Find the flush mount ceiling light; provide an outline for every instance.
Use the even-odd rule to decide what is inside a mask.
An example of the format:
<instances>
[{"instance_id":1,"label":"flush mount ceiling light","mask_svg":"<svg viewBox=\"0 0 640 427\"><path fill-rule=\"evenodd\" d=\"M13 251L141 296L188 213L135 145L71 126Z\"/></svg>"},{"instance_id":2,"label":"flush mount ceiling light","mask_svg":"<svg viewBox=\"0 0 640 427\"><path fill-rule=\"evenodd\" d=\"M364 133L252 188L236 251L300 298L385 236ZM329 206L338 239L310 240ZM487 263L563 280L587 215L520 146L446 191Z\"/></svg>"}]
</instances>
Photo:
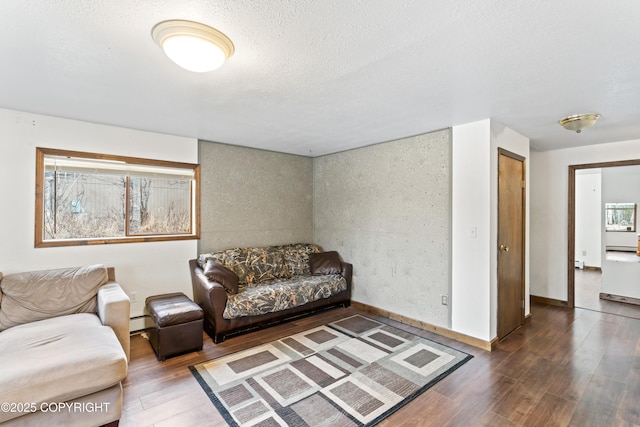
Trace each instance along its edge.
<instances>
[{"instance_id":1,"label":"flush mount ceiling light","mask_svg":"<svg viewBox=\"0 0 640 427\"><path fill-rule=\"evenodd\" d=\"M596 122L601 115L593 113L584 114L572 115L564 118L558 121L558 123L568 130L574 131L577 133L581 133L582 129L592 126Z\"/></svg>"},{"instance_id":2,"label":"flush mount ceiling light","mask_svg":"<svg viewBox=\"0 0 640 427\"><path fill-rule=\"evenodd\" d=\"M168 20L156 24L152 30L152 38L164 51L171 60L181 67L194 72L205 72L214 70L220 67L226 59L232 56L234 52L234 46L230 39L223 33L209 26L196 22L184 20Z\"/></svg>"}]
</instances>

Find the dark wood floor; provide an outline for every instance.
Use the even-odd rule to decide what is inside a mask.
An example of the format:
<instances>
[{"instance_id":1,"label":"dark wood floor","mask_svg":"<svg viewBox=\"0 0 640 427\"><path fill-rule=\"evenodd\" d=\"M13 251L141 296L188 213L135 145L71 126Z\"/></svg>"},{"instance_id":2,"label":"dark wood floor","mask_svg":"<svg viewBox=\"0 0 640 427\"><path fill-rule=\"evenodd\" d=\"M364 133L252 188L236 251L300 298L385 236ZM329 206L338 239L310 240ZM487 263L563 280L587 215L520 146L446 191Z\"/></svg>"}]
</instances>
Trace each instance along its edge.
<instances>
[{"instance_id":1,"label":"dark wood floor","mask_svg":"<svg viewBox=\"0 0 640 427\"><path fill-rule=\"evenodd\" d=\"M527 325L511 334L491 353L351 308L334 310L265 330L230 339L217 346L206 336L203 351L169 359L161 364L156 360L147 341L139 335L132 336L132 354L128 377L124 384L124 411L120 426L225 426L224 422L190 373L188 366L275 339L357 313L365 314L417 334L473 354L474 358L409 404L378 425L386 427L413 426L640 426L640 320L632 318L587 310L532 304L532 319Z\"/></svg>"}]
</instances>

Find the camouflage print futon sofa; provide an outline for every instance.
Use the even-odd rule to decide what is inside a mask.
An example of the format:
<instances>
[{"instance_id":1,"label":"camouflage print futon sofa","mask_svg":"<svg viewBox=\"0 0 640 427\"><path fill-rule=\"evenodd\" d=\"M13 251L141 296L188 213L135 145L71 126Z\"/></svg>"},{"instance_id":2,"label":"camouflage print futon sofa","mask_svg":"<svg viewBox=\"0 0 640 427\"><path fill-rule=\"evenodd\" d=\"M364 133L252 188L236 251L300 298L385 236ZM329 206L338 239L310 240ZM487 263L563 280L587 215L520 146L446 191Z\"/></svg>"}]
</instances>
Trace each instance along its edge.
<instances>
[{"instance_id":1,"label":"camouflage print futon sofa","mask_svg":"<svg viewBox=\"0 0 640 427\"><path fill-rule=\"evenodd\" d=\"M316 244L292 244L255 248L237 248L202 254L196 259L189 261L193 288L194 301L203 308L205 316L204 329L216 343L222 342L225 337L333 306L346 306L350 304L352 265L341 261L337 252L323 252Z\"/></svg>"}]
</instances>

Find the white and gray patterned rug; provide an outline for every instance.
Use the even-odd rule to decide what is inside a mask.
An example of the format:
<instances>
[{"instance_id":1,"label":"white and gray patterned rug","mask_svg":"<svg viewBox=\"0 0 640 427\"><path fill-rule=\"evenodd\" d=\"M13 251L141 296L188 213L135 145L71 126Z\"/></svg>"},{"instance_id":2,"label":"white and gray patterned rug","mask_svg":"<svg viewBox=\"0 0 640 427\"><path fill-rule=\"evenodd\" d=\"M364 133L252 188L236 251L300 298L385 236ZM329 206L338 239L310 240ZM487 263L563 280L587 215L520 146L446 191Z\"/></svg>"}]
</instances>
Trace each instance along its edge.
<instances>
[{"instance_id":1,"label":"white and gray patterned rug","mask_svg":"<svg viewBox=\"0 0 640 427\"><path fill-rule=\"evenodd\" d=\"M189 367L192 372L226 421L232 426L373 426L426 390L470 359L471 355L362 316L356 315L351 317L227 356Z\"/></svg>"}]
</instances>

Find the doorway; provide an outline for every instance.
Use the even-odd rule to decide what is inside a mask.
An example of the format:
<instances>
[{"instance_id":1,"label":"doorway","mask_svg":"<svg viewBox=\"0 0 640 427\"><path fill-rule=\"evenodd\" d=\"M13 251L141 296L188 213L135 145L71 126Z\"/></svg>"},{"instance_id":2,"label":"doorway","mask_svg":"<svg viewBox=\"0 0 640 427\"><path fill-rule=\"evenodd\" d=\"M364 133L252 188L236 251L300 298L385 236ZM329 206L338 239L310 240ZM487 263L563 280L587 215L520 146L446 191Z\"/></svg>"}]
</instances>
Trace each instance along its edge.
<instances>
[{"instance_id":1,"label":"doorway","mask_svg":"<svg viewBox=\"0 0 640 427\"><path fill-rule=\"evenodd\" d=\"M630 160L628 161L607 162L577 165L570 165L568 171L568 182L569 186L568 191L568 247L567 284L568 288L567 293L567 305L570 309L576 307L576 274L580 274L580 279L592 284L595 288L599 287L600 282L602 275L583 271L578 267L578 272L576 272L576 207L576 172L587 169L611 168L622 166L636 166L640 165L640 160ZM633 312L633 315L625 313L631 317L636 317L639 311L638 307L630 307L625 304L606 302L597 301L592 304L582 303L582 308L593 309L599 311L612 312L612 314L623 314L619 311L625 311ZM593 307L606 307L606 309L598 309ZM606 248L606 243L601 246ZM577 260L579 265L581 260Z\"/></svg>"},{"instance_id":2,"label":"doorway","mask_svg":"<svg viewBox=\"0 0 640 427\"><path fill-rule=\"evenodd\" d=\"M603 219L602 210L602 168L590 168L577 170L575 174L575 246L576 250L574 274L575 280L575 307L599 311L600 305L602 254L603 243L602 228Z\"/></svg>"},{"instance_id":3,"label":"doorway","mask_svg":"<svg viewBox=\"0 0 640 427\"><path fill-rule=\"evenodd\" d=\"M497 289L498 297L498 316L497 327L498 339L502 339L524 324L525 266L525 214L526 198L525 185L526 179L525 158L500 148L498 154L498 250L497 255L498 277Z\"/></svg>"}]
</instances>

